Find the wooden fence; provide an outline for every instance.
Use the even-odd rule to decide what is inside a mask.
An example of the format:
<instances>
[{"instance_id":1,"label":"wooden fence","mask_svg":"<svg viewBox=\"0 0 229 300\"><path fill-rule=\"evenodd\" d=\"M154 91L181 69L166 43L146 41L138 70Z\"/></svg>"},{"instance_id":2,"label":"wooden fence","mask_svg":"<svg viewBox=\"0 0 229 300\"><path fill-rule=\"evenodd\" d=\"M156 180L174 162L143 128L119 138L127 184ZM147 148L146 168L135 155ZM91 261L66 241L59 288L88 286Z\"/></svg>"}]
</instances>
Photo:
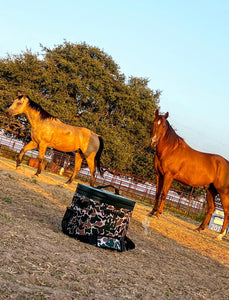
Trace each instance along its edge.
<instances>
[{"instance_id":1,"label":"wooden fence","mask_svg":"<svg viewBox=\"0 0 229 300\"><path fill-rule=\"evenodd\" d=\"M114 170L105 171L103 178L97 171L96 176L96 185L112 185L119 189L122 195L135 199L144 203L152 205L155 199L156 188L155 183L148 179ZM195 198L191 195L177 190L170 190L166 199L166 206L178 210L187 215L195 216L199 214L205 214L206 209L205 204L205 200L203 197ZM68 177L72 173L74 165L74 156L70 154L56 151L52 149L46 150L44 169L48 171ZM16 139L6 137L3 130L0 128L0 155L14 159L16 159L16 157L24 145L23 142ZM23 162L33 167L37 167L38 159L37 161L38 151L36 150L32 150L27 152ZM90 172L87 166L86 162L84 162L80 171L77 177L88 181L90 177Z\"/></svg>"}]
</instances>

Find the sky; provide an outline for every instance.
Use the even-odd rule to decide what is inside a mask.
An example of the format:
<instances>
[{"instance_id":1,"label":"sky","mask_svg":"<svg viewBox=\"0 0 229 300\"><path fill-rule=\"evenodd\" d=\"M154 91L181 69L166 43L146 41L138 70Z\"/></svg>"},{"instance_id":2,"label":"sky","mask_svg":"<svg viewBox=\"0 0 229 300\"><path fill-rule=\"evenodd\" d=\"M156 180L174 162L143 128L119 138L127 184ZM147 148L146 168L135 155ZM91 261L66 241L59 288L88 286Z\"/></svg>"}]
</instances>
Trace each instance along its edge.
<instances>
[{"instance_id":1,"label":"sky","mask_svg":"<svg viewBox=\"0 0 229 300\"><path fill-rule=\"evenodd\" d=\"M44 0L34 1L12 0L6 1L0 0L0 58L5 58L8 54L17 55L28 49L35 53L41 53L41 45L52 49L57 45L63 44L65 40L71 43L78 43L85 42L91 46L96 46L111 56L127 79L131 76L149 79L149 89L162 91L159 105L162 113L169 112L169 122L181 137L193 148L205 152L220 154L229 160L229 0L223 0L181 0L89 0Z\"/></svg>"}]
</instances>

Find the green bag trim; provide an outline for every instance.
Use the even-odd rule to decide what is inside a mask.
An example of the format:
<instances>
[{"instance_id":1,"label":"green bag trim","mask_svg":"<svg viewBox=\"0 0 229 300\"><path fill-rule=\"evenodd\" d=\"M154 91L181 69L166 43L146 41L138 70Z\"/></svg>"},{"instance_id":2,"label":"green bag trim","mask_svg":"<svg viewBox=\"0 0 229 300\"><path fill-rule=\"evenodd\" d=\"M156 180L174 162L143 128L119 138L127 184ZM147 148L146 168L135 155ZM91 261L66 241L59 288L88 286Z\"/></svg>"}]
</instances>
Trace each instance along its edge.
<instances>
[{"instance_id":1,"label":"green bag trim","mask_svg":"<svg viewBox=\"0 0 229 300\"><path fill-rule=\"evenodd\" d=\"M99 189L89 186L78 183L77 189L76 192L87 197L96 201L98 201L101 203L106 203L106 204L121 208L127 209L132 211L134 208L136 202L130 199L124 197L120 195L115 194L108 191L103 190Z\"/></svg>"}]
</instances>

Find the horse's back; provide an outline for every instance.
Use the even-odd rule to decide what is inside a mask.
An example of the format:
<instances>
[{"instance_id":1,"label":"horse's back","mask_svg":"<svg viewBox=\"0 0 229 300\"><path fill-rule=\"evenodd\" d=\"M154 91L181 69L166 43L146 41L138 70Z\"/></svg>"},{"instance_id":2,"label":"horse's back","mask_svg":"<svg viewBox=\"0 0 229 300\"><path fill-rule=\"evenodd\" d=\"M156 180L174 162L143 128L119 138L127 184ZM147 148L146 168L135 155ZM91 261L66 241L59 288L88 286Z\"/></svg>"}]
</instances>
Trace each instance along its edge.
<instances>
[{"instance_id":1,"label":"horse's back","mask_svg":"<svg viewBox=\"0 0 229 300\"><path fill-rule=\"evenodd\" d=\"M69 136L76 136L88 139L89 138L93 135L97 136L97 134L96 134L89 129L82 127L80 127L69 125L65 123L64 123L58 119L56 121L55 119L51 125L50 123L50 126L55 133L56 135Z\"/></svg>"},{"instance_id":2,"label":"horse's back","mask_svg":"<svg viewBox=\"0 0 229 300\"><path fill-rule=\"evenodd\" d=\"M75 151L79 149L84 153L90 148L91 151L96 151L99 146L99 142L98 135L93 132L89 129L82 127L78 127L70 125L64 123L58 119L54 119L51 121L45 121L43 128L43 132L40 133L41 138L47 141L48 146L61 151L70 152Z\"/></svg>"},{"instance_id":3,"label":"horse's back","mask_svg":"<svg viewBox=\"0 0 229 300\"><path fill-rule=\"evenodd\" d=\"M228 178L228 186L229 184L229 163L226 159L221 156L216 154L206 153L195 150L188 145L183 141L179 146L170 151L165 151L163 155L157 157L156 161L156 166L163 175L169 172L169 173L173 174L173 178L185 184L193 186L202 186L214 183L217 187L225 183L221 182L225 182L225 178Z\"/></svg>"}]
</instances>

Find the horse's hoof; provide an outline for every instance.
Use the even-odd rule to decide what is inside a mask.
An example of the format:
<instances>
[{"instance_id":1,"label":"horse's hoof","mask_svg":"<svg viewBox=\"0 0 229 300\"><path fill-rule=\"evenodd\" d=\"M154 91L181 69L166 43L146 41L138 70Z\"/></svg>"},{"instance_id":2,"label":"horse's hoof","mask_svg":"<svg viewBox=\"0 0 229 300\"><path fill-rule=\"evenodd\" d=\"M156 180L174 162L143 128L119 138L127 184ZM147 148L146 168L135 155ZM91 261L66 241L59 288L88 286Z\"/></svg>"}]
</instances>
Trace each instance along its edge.
<instances>
[{"instance_id":1,"label":"horse's hoof","mask_svg":"<svg viewBox=\"0 0 229 300\"><path fill-rule=\"evenodd\" d=\"M219 241L222 241L222 239L226 234L226 230L223 230L225 231L221 233L215 238Z\"/></svg>"},{"instance_id":2,"label":"horse's hoof","mask_svg":"<svg viewBox=\"0 0 229 300\"><path fill-rule=\"evenodd\" d=\"M198 227L193 230L196 231L200 233L203 229L200 227Z\"/></svg>"},{"instance_id":3,"label":"horse's hoof","mask_svg":"<svg viewBox=\"0 0 229 300\"><path fill-rule=\"evenodd\" d=\"M147 214L147 216L152 218L155 217L159 218L159 214L158 216L157 213L153 212L155 213L151 213Z\"/></svg>"},{"instance_id":4,"label":"horse's hoof","mask_svg":"<svg viewBox=\"0 0 229 300\"><path fill-rule=\"evenodd\" d=\"M222 234L218 235L215 239L219 241L222 241L223 236L221 235Z\"/></svg>"}]
</instances>

